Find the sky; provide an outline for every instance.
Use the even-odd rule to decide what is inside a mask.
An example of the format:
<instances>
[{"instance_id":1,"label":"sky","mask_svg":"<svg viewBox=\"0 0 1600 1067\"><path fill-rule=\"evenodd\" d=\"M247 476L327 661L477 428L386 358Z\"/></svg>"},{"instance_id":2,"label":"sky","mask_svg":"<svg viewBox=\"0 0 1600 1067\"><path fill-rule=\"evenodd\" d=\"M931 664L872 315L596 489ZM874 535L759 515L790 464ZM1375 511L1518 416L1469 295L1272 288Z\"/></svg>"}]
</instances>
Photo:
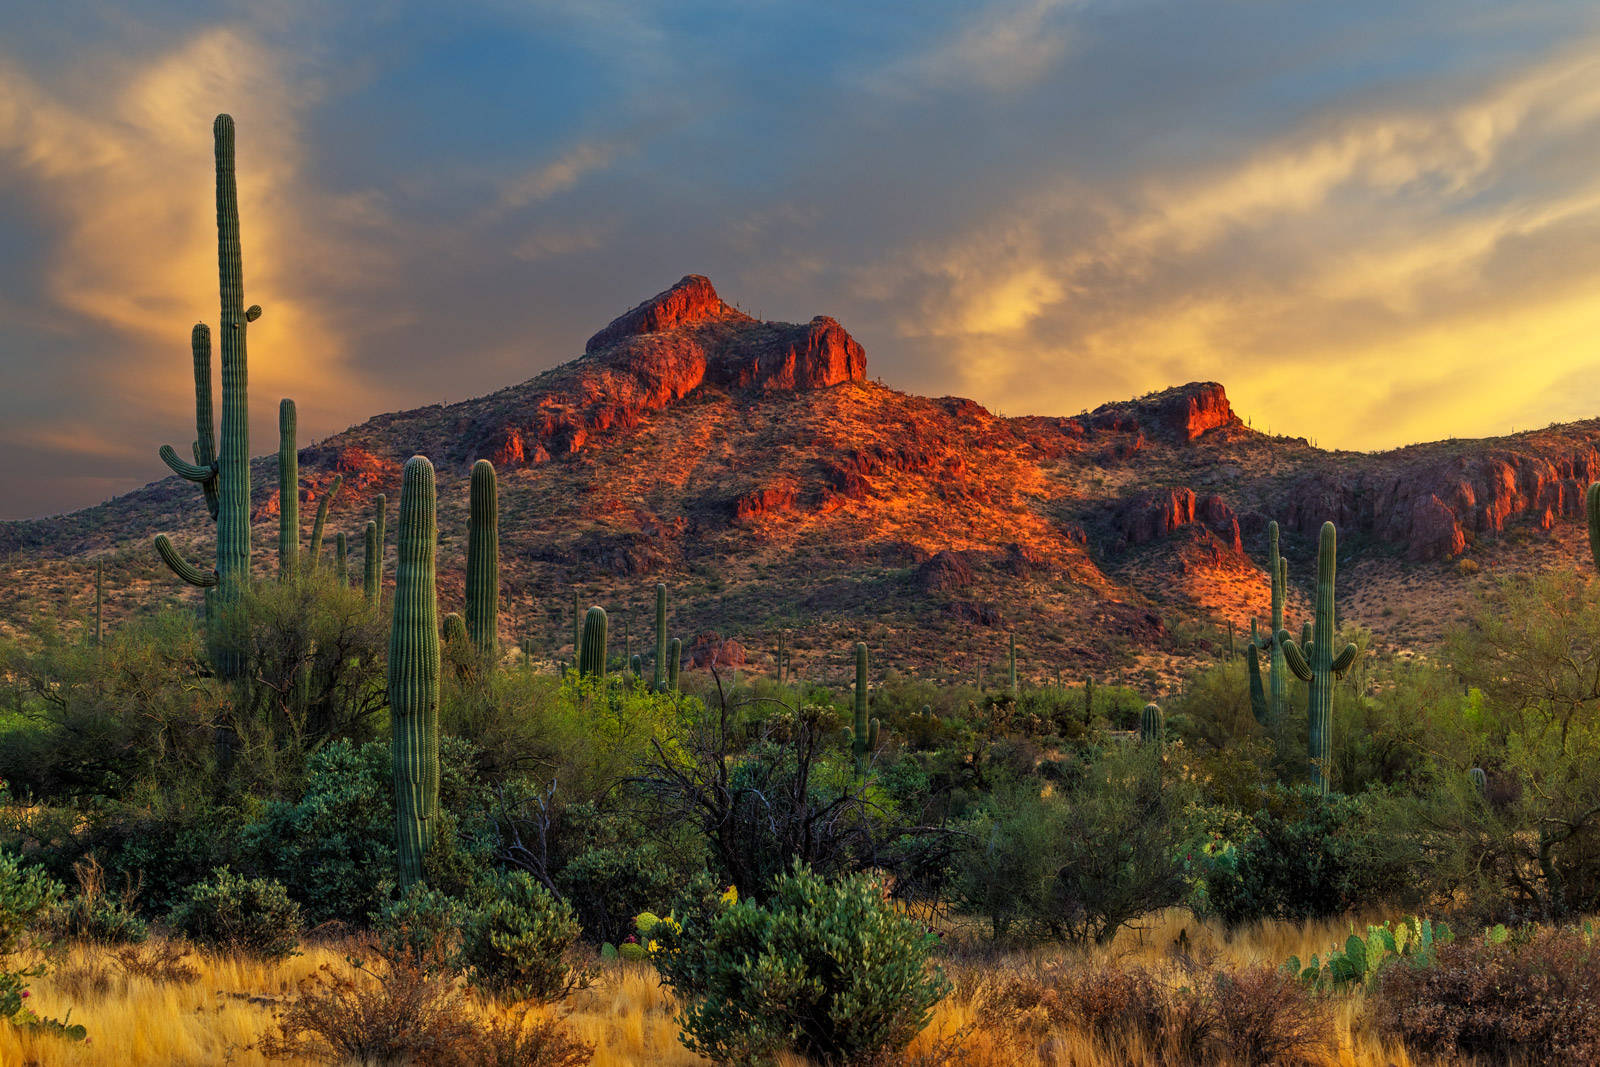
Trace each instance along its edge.
<instances>
[{"instance_id":1,"label":"sky","mask_svg":"<svg viewBox=\"0 0 1600 1067\"><path fill-rule=\"evenodd\" d=\"M1315 4L1260 0L1032 0L942 3L584 0L361 4L151 1L0 6L0 451L0 520L85 507L164 475L156 449L193 439L190 325L217 319L211 117L236 116L247 301L265 308L250 337L253 453L275 451L277 399L295 397L303 445L381 412L480 395L579 355L589 333L686 273L708 274L726 300L767 319L836 316L867 349L869 375L911 393L970 396L1003 415L1066 414L1191 380L1219 380L1254 427L1355 450L1495 434L1600 414L1600 9L1590 3L1417 0Z\"/></svg>"}]
</instances>

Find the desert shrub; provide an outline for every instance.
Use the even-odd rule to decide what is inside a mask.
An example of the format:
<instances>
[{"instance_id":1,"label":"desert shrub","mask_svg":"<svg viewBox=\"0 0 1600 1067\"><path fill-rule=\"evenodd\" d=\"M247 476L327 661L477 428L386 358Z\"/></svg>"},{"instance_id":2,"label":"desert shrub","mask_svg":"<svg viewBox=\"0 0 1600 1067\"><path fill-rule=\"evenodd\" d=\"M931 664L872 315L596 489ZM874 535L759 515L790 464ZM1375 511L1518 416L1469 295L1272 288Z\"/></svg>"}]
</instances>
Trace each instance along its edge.
<instances>
[{"instance_id":1,"label":"desert shrub","mask_svg":"<svg viewBox=\"0 0 1600 1067\"><path fill-rule=\"evenodd\" d=\"M567 957L581 931L570 907L523 871L512 871L487 880L476 889L463 925L461 957L474 983L498 995L517 1000L555 1001L586 981L587 974Z\"/></svg>"},{"instance_id":2,"label":"desert shrub","mask_svg":"<svg viewBox=\"0 0 1600 1067\"><path fill-rule=\"evenodd\" d=\"M1140 749L1112 752L1084 770L1073 786L1045 792L1039 779L1027 779L996 791L965 826L964 845L955 858L953 886L958 908L988 918L997 937L1017 929L1033 937L1107 942L1119 928L1150 911L1182 902L1189 892L1186 858L1193 846L1194 829L1189 815L1195 792L1185 781L1163 777L1159 753Z\"/></svg>"},{"instance_id":3,"label":"desert shrub","mask_svg":"<svg viewBox=\"0 0 1600 1067\"><path fill-rule=\"evenodd\" d=\"M139 884L140 892L135 905L144 917L164 915L183 900L191 886L206 879L218 866L232 866L240 862L239 840L248 817L242 805L218 804L202 795L159 792L104 803L91 810L82 833L42 851L53 851L64 875L72 871L74 864L92 853L103 866L105 879L113 885Z\"/></svg>"},{"instance_id":4,"label":"desert shrub","mask_svg":"<svg viewBox=\"0 0 1600 1067\"><path fill-rule=\"evenodd\" d=\"M888 904L881 886L864 873L827 882L800 866L775 880L764 903L734 900L731 893L719 901L700 900L679 908L682 917L653 926L651 960L679 1000L680 1039L691 1050L719 1062L758 1062L788 1048L828 1063L874 1062L902 1051L928 1022L932 1008L950 988L946 979L926 964L931 940L920 925Z\"/></svg>"},{"instance_id":5,"label":"desert shrub","mask_svg":"<svg viewBox=\"0 0 1600 1067\"><path fill-rule=\"evenodd\" d=\"M563 897L570 902L587 939L612 944L630 933L636 914L662 905L678 893L693 871L703 866L703 849L677 827L647 826L635 819L601 814L593 804L584 803L567 809L561 818L560 835L570 854L553 878Z\"/></svg>"},{"instance_id":6,"label":"desert shrub","mask_svg":"<svg viewBox=\"0 0 1600 1067\"><path fill-rule=\"evenodd\" d=\"M442 967L452 971L460 970L459 952L462 924L469 912L467 904L419 882L398 899L387 904L372 917L376 944L386 956L404 955L419 966Z\"/></svg>"},{"instance_id":7,"label":"desert shrub","mask_svg":"<svg viewBox=\"0 0 1600 1067\"><path fill-rule=\"evenodd\" d=\"M20 1026L81 1040L85 1035L84 1027L70 1024L70 1011L67 1020L39 1017L25 1005L28 981L45 974L43 964L17 969L11 959L29 934L61 900L65 889L41 870L25 866L16 856L0 850L0 1018Z\"/></svg>"},{"instance_id":8,"label":"desert shrub","mask_svg":"<svg viewBox=\"0 0 1600 1067\"><path fill-rule=\"evenodd\" d=\"M477 1035L470 1063L476 1067L581 1067L592 1059L594 1048L576 1037L559 1019L552 1017L536 1018L530 1010L490 1020Z\"/></svg>"},{"instance_id":9,"label":"desert shrub","mask_svg":"<svg viewBox=\"0 0 1600 1067\"><path fill-rule=\"evenodd\" d=\"M319 1062L474 1064L478 1030L456 981L438 968L426 966L404 953L388 953L369 943L352 958L353 968L348 972L325 964L298 985L297 996L277 1018L280 1034L263 1037L259 1049L270 1058L306 1058Z\"/></svg>"},{"instance_id":10,"label":"desert shrub","mask_svg":"<svg viewBox=\"0 0 1600 1067\"><path fill-rule=\"evenodd\" d=\"M105 887L105 871L92 853L73 866L79 889L52 914L52 924L67 936L108 944L126 944L142 942L148 937L148 925L134 910L132 905L138 894L139 885L129 878L120 893L112 894Z\"/></svg>"},{"instance_id":11,"label":"desert shrub","mask_svg":"<svg viewBox=\"0 0 1600 1067\"><path fill-rule=\"evenodd\" d=\"M189 984L198 980L200 971L187 959L191 951L180 942L163 939L146 945L122 947L114 952L112 958L125 976L142 978L158 983Z\"/></svg>"},{"instance_id":12,"label":"desert shrub","mask_svg":"<svg viewBox=\"0 0 1600 1067\"><path fill-rule=\"evenodd\" d=\"M241 833L244 851L254 869L283 883L310 922L363 922L392 896L396 868L392 757L387 743L337 741L316 752L307 763L304 784L295 800L269 801ZM468 882L486 861L486 845L461 841L462 836L484 831L478 822L464 829L454 812L480 812L488 807L487 795L476 778L473 748L458 738L442 737L440 745L440 819L428 873L431 882L457 884Z\"/></svg>"},{"instance_id":13,"label":"desert shrub","mask_svg":"<svg viewBox=\"0 0 1600 1067\"><path fill-rule=\"evenodd\" d=\"M211 879L192 886L185 899L168 916L172 927L197 943L272 958L285 958L296 953L302 926L300 907L290 900L281 883L266 878L247 878L224 867L216 870Z\"/></svg>"},{"instance_id":14,"label":"desert shrub","mask_svg":"<svg viewBox=\"0 0 1600 1067\"><path fill-rule=\"evenodd\" d=\"M1207 894L1211 907L1229 925L1269 918L1298 921L1341 914L1358 903L1371 903L1398 889L1390 868L1380 861L1388 849L1372 819L1369 803L1362 797L1326 796L1308 788L1279 791L1253 819L1253 831L1238 848L1237 852L1212 865L1207 876Z\"/></svg>"},{"instance_id":15,"label":"desert shrub","mask_svg":"<svg viewBox=\"0 0 1600 1067\"><path fill-rule=\"evenodd\" d=\"M1409 1047L1424 1053L1486 1057L1501 1063L1513 1059L1550 1064L1592 1064L1600 1061L1600 952L1589 937L1578 932L1543 930L1526 939L1513 938L1496 943L1489 939L1462 940L1439 949L1432 967L1391 966L1381 974L1372 1007L1380 1028L1403 1039Z\"/></svg>"},{"instance_id":16,"label":"desert shrub","mask_svg":"<svg viewBox=\"0 0 1600 1067\"><path fill-rule=\"evenodd\" d=\"M988 1025L1018 1030L1037 1039L1059 1030L1079 1031L1093 1038L1113 1056L1131 1059L1134 1049L1157 1054L1161 1062L1203 1064L1244 1062L1254 1064L1306 1064L1323 1062L1333 1045L1330 1005L1287 975L1262 964L1238 966L1192 961L1178 968L1161 971L1113 962L1092 966L1060 966L999 981L987 996L980 1014Z\"/></svg>"}]
</instances>

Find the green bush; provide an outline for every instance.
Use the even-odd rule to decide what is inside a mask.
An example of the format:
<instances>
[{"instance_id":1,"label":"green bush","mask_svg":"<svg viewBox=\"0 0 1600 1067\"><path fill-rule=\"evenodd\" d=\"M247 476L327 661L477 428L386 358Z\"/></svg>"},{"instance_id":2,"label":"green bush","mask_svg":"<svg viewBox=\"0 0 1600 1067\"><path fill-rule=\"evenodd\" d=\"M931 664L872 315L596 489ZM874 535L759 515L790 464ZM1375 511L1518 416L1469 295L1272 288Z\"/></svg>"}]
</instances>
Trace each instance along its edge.
<instances>
[{"instance_id":1,"label":"green bush","mask_svg":"<svg viewBox=\"0 0 1600 1067\"><path fill-rule=\"evenodd\" d=\"M679 840L687 835L643 825L635 819L599 814L591 803L568 808L560 826L573 852L555 874L555 882L563 897L571 903L587 940L599 943L615 943L631 933L635 915L671 899L703 861L703 848Z\"/></svg>"},{"instance_id":2,"label":"green bush","mask_svg":"<svg viewBox=\"0 0 1600 1067\"><path fill-rule=\"evenodd\" d=\"M463 925L461 958L475 984L495 994L517 1000L555 1001L563 997L586 979L586 974L572 965L566 956L581 932L570 906L553 895L524 871L512 871L482 882L475 892Z\"/></svg>"},{"instance_id":3,"label":"green bush","mask_svg":"<svg viewBox=\"0 0 1600 1067\"><path fill-rule=\"evenodd\" d=\"M829 884L800 865L774 881L766 901L704 901L682 909L682 919L663 920L650 931L657 946L650 959L682 1003L678 1019L686 1048L719 1062L764 1062L786 1048L829 1063L859 1062L889 1056L905 1048L928 1021L932 1008L949 990L949 983L926 963L932 939L918 923L887 904L882 887L867 875L847 876Z\"/></svg>"},{"instance_id":4,"label":"green bush","mask_svg":"<svg viewBox=\"0 0 1600 1067\"><path fill-rule=\"evenodd\" d=\"M19 858L5 851L0 851L0 960L18 950L25 934L62 900L65 891L62 885L37 868L23 865Z\"/></svg>"},{"instance_id":5,"label":"green bush","mask_svg":"<svg viewBox=\"0 0 1600 1067\"><path fill-rule=\"evenodd\" d=\"M300 907L290 900L282 884L271 879L242 877L225 867L217 869L211 879L192 886L183 902L173 909L168 919L173 928L197 943L272 958L285 958L296 953L302 926Z\"/></svg>"},{"instance_id":6,"label":"green bush","mask_svg":"<svg viewBox=\"0 0 1600 1067\"><path fill-rule=\"evenodd\" d=\"M461 927L469 912L465 903L418 882L400 898L386 905L372 916L377 942L387 959L405 958L418 968L456 970L460 967Z\"/></svg>"}]
</instances>

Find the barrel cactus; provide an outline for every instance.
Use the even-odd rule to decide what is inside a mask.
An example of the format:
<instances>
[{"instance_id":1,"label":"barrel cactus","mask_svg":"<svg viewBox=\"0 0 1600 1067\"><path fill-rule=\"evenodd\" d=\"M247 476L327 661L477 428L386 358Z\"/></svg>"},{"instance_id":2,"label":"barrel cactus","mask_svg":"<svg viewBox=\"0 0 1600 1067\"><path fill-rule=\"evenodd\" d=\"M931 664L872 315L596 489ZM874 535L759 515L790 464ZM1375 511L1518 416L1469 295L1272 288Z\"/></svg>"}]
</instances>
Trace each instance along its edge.
<instances>
[{"instance_id":1,"label":"barrel cactus","mask_svg":"<svg viewBox=\"0 0 1600 1067\"><path fill-rule=\"evenodd\" d=\"M436 552L435 486L433 466L425 457L415 456L406 463L402 474L396 582L388 662L388 698L391 711L392 761L396 800L399 881L404 888L422 879L424 858L431 847L436 826L439 782L439 687L440 653L435 576Z\"/></svg>"},{"instance_id":2,"label":"barrel cactus","mask_svg":"<svg viewBox=\"0 0 1600 1067\"><path fill-rule=\"evenodd\" d=\"M222 601L236 600L248 588L250 572L250 496L247 326L262 314L259 306L244 307L235 154L235 124L228 114L217 115L213 125L218 241L222 399L220 450L213 421L210 329L202 323L195 326L191 335L196 401L196 439L192 447L193 463L182 460L171 446L162 446L160 457L180 477L199 484L218 533L215 569L203 570L185 561L166 535L156 536L157 553L181 580L205 589L216 588ZM217 667L224 677L236 677L243 666L240 657L231 654L220 658Z\"/></svg>"},{"instance_id":3,"label":"barrel cactus","mask_svg":"<svg viewBox=\"0 0 1600 1067\"><path fill-rule=\"evenodd\" d=\"M578 656L578 670L582 677L604 678L607 671L607 615L603 608L595 606L589 608L584 618Z\"/></svg>"},{"instance_id":4,"label":"barrel cactus","mask_svg":"<svg viewBox=\"0 0 1600 1067\"><path fill-rule=\"evenodd\" d=\"M1314 622L1310 627L1310 639L1297 645L1285 629L1277 635L1290 671L1309 685L1308 716L1308 739L1311 784L1326 794L1330 787L1333 689L1335 681L1347 672L1358 655L1357 645L1349 644L1336 655L1333 650L1334 632L1334 597L1337 539L1334 523L1324 522L1320 532Z\"/></svg>"},{"instance_id":5,"label":"barrel cactus","mask_svg":"<svg viewBox=\"0 0 1600 1067\"><path fill-rule=\"evenodd\" d=\"M487 670L499 659L498 634L499 564L497 483L495 469L489 461L480 459L472 467L469 495L468 552L466 587L466 627L474 652Z\"/></svg>"},{"instance_id":6,"label":"barrel cactus","mask_svg":"<svg viewBox=\"0 0 1600 1067\"><path fill-rule=\"evenodd\" d=\"M1142 743L1148 743L1160 744L1163 739L1163 716L1162 709L1154 702L1146 704L1141 713L1140 722L1140 739Z\"/></svg>"}]
</instances>

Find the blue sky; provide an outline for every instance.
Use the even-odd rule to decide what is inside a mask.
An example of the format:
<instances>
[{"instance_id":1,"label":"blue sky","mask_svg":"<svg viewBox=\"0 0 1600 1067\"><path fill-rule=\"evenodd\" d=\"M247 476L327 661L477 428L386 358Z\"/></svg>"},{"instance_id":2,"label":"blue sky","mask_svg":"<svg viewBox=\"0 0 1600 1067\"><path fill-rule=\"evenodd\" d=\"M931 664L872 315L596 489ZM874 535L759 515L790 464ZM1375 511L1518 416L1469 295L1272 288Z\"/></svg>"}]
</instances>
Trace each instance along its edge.
<instances>
[{"instance_id":1,"label":"blue sky","mask_svg":"<svg viewBox=\"0 0 1600 1067\"><path fill-rule=\"evenodd\" d=\"M192 436L188 326L217 314L208 129L218 110L238 119L247 295L267 309L251 340L255 452L271 452L277 398L295 396L307 442L382 411L485 393L572 357L608 318L690 272L709 274L726 298L769 318L838 317L867 348L870 373L903 390L971 396L1005 414L1067 413L1186 380L1219 379L1253 425L1352 449L1502 432L1600 413L1600 11L1578 3L992 3L468 3L453 5L328 5L283 1L245 4L71 4L0 14L0 441L0 518L88 505L161 475L156 447Z\"/></svg>"}]
</instances>

